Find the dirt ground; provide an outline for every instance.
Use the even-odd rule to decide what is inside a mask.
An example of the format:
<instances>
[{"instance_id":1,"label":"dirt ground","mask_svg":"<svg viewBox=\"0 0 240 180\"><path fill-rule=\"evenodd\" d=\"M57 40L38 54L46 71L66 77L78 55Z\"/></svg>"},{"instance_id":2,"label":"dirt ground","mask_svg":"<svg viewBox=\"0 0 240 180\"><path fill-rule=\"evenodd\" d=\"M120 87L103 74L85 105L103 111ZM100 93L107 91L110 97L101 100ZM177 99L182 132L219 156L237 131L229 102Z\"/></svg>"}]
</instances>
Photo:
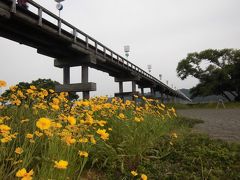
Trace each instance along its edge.
<instances>
[{"instance_id":1,"label":"dirt ground","mask_svg":"<svg viewBox=\"0 0 240 180\"><path fill-rule=\"evenodd\" d=\"M187 117L203 120L204 122L205 123L197 124L194 128L194 130L204 133L206 133L211 137L216 139L220 139L228 141L240 142L240 109L189 109L187 110L178 110L177 113L182 116Z\"/></svg>"}]
</instances>

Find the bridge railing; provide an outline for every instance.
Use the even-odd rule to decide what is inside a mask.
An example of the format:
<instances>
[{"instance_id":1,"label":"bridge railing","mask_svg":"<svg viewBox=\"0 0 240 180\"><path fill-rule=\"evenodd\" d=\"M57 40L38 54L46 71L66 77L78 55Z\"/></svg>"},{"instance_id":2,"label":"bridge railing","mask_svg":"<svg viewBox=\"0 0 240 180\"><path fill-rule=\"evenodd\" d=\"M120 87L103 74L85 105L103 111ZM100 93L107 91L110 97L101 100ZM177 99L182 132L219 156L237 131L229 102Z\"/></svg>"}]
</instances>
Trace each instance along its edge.
<instances>
[{"instance_id":1,"label":"bridge railing","mask_svg":"<svg viewBox=\"0 0 240 180\"><path fill-rule=\"evenodd\" d=\"M48 10L35 2L31 0L27 0L30 6L29 8L31 9L31 6L37 9L37 12L32 11L34 14L38 16L38 25L42 27L44 18L43 17L44 13L56 20L56 24L54 24L58 29L58 33L60 36L63 32L68 32L71 36L72 42L78 44L78 42L83 42L85 43L85 47L88 51L90 48L95 51L96 54L101 55L104 57L102 58L110 57L110 60L113 61L118 64L124 68L128 69L145 77L156 83L161 84L164 88L169 90L171 92L180 95L178 96L182 96L183 95L179 93L166 85L159 80L148 73L139 67L135 65L121 56L90 36L85 33L69 23L53 13ZM16 13L16 0L12 0L11 12ZM71 30L71 32L67 31L64 27L64 26Z\"/></svg>"}]
</instances>

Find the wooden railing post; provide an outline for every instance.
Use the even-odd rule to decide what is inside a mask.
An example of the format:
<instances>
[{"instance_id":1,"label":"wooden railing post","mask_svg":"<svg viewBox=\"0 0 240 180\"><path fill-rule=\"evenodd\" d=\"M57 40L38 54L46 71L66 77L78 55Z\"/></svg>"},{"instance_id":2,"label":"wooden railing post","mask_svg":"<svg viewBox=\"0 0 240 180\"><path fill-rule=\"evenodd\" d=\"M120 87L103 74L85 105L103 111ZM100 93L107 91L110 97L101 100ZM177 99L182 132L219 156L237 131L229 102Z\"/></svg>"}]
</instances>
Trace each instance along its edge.
<instances>
[{"instance_id":1,"label":"wooden railing post","mask_svg":"<svg viewBox=\"0 0 240 180\"><path fill-rule=\"evenodd\" d=\"M89 41L88 43L89 39L88 41L88 36L86 36L86 49L89 49Z\"/></svg>"},{"instance_id":2,"label":"wooden railing post","mask_svg":"<svg viewBox=\"0 0 240 180\"><path fill-rule=\"evenodd\" d=\"M42 8L39 8L38 11L38 17L39 17L38 21L38 25L41 26L42 26Z\"/></svg>"},{"instance_id":3,"label":"wooden railing post","mask_svg":"<svg viewBox=\"0 0 240 180\"><path fill-rule=\"evenodd\" d=\"M16 0L12 0L12 4L11 11L12 13L16 13Z\"/></svg>"},{"instance_id":4,"label":"wooden railing post","mask_svg":"<svg viewBox=\"0 0 240 180\"><path fill-rule=\"evenodd\" d=\"M74 39L73 40L76 44L77 38L77 33L76 29L73 29L73 33Z\"/></svg>"},{"instance_id":5,"label":"wooden railing post","mask_svg":"<svg viewBox=\"0 0 240 180\"><path fill-rule=\"evenodd\" d=\"M61 19L59 17L58 22L58 34L61 35Z\"/></svg>"}]
</instances>

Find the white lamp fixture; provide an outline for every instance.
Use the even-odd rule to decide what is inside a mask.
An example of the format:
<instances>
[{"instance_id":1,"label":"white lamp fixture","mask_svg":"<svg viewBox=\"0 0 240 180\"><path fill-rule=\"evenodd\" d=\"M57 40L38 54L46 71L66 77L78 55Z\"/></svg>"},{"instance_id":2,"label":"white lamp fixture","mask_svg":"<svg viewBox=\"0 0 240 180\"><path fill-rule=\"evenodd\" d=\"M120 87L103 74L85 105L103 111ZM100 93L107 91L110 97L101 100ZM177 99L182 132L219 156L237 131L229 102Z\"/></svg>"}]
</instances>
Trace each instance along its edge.
<instances>
[{"instance_id":1,"label":"white lamp fixture","mask_svg":"<svg viewBox=\"0 0 240 180\"><path fill-rule=\"evenodd\" d=\"M147 65L147 66L149 73L150 73L152 69L152 65Z\"/></svg>"},{"instance_id":2,"label":"white lamp fixture","mask_svg":"<svg viewBox=\"0 0 240 180\"><path fill-rule=\"evenodd\" d=\"M161 82L162 79L162 74L159 74L159 78Z\"/></svg>"},{"instance_id":3,"label":"white lamp fixture","mask_svg":"<svg viewBox=\"0 0 240 180\"><path fill-rule=\"evenodd\" d=\"M128 58L130 50L130 47L131 46L128 45L124 46L125 57L126 56Z\"/></svg>"},{"instance_id":4,"label":"white lamp fixture","mask_svg":"<svg viewBox=\"0 0 240 180\"><path fill-rule=\"evenodd\" d=\"M64 1L65 0L56 0L54 1L58 3L57 4L56 7L59 12L59 18L60 16L60 11L63 10L63 5L60 3Z\"/></svg>"}]
</instances>

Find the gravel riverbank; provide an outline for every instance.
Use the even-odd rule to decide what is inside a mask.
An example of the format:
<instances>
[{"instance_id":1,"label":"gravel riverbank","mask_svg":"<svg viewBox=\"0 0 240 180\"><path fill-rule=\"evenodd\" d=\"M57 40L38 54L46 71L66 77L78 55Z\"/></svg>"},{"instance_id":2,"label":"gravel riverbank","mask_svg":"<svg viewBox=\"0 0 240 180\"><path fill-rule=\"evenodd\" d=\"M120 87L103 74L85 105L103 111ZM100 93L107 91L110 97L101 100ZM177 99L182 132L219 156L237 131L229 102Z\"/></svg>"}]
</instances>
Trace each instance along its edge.
<instances>
[{"instance_id":1,"label":"gravel riverbank","mask_svg":"<svg viewBox=\"0 0 240 180\"><path fill-rule=\"evenodd\" d=\"M192 118L199 119L204 121L204 123L198 124L193 128L198 131L203 133L207 133L210 137L217 139L220 139L229 141L240 142L240 109L238 108L236 109L194 109L182 110L178 110L177 113L182 116Z\"/></svg>"}]
</instances>

